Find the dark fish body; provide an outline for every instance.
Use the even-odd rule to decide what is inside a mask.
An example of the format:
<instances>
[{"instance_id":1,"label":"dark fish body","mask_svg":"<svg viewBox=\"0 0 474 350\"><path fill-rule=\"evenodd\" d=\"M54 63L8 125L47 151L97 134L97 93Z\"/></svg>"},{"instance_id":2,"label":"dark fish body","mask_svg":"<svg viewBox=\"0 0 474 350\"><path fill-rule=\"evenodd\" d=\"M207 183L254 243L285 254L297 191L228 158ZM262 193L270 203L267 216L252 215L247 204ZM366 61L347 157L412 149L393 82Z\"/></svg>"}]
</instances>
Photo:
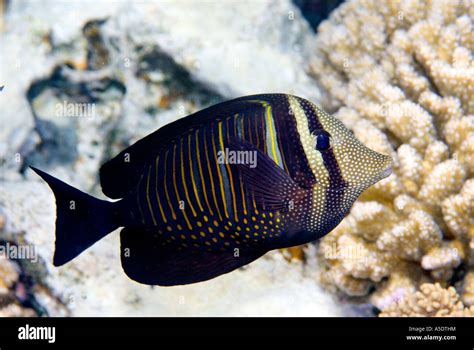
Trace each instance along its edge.
<instances>
[{"instance_id":1,"label":"dark fish body","mask_svg":"<svg viewBox=\"0 0 474 350\"><path fill-rule=\"evenodd\" d=\"M231 271L256 259L270 250L298 245L318 239L332 230L343 218L362 191L390 173L391 158L367 149L338 121L307 100L284 94L264 94L244 97L212 106L168 125L145 137L103 165L100 171L102 190L109 198L120 199L116 202L101 201L81 192L38 170L33 169L46 180L55 193L57 208L55 266L68 262L105 235L119 227L124 227L121 232L121 256L123 269L129 277L141 283L163 285L187 284L206 280Z\"/></svg>"}]
</instances>

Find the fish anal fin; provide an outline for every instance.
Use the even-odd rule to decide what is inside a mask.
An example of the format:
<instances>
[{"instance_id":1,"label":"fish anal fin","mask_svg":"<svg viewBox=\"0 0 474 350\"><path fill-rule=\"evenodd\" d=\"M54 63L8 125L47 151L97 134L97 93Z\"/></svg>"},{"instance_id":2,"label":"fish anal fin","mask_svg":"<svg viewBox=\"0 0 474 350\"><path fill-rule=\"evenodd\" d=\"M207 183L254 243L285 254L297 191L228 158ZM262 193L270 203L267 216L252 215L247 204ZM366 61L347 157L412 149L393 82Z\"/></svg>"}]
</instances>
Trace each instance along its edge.
<instances>
[{"instance_id":1,"label":"fish anal fin","mask_svg":"<svg viewBox=\"0 0 474 350\"><path fill-rule=\"evenodd\" d=\"M266 250L240 249L237 255L232 250L220 252L210 252L189 248L178 249L179 245L171 244L165 244L145 231L125 227L121 232L121 256L122 266L126 274L132 279L142 284L166 286L183 285L204 281L232 271L255 260L267 252Z\"/></svg>"}]
</instances>

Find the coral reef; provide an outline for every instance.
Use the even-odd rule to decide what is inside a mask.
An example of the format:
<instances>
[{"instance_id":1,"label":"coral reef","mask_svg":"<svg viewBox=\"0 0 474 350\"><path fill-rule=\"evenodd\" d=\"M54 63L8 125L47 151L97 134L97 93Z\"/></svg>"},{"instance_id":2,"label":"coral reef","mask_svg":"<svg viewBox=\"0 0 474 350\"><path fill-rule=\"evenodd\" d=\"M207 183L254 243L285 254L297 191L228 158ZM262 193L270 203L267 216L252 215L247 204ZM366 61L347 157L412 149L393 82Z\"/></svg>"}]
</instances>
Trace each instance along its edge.
<instances>
[{"instance_id":1,"label":"coral reef","mask_svg":"<svg viewBox=\"0 0 474 350\"><path fill-rule=\"evenodd\" d=\"M474 39L473 35L474 9L470 0L444 1L382 1L366 0L343 3L318 29L317 50L310 64L312 74L326 91L325 107L333 111L369 147L392 156L394 160L394 173L365 192L351 210L350 215L330 234L322 239L318 254L324 268L320 279L327 287L342 294L358 297L370 295L370 302L380 309L385 309L404 296L416 291L422 282L438 282L443 286L453 285L460 277L458 272L474 264ZM467 274L463 299L467 305L472 305L473 281L472 271ZM423 294L431 291L430 287L425 287Z\"/></svg>"},{"instance_id":2,"label":"coral reef","mask_svg":"<svg viewBox=\"0 0 474 350\"><path fill-rule=\"evenodd\" d=\"M17 265L13 262L2 257L0 260L0 316L16 316L29 315L33 316L35 314L33 310L29 309L24 309L18 304L13 292L15 285L19 279L19 269Z\"/></svg>"},{"instance_id":3,"label":"coral reef","mask_svg":"<svg viewBox=\"0 0 474 350\"><path fill-rule=\"evenodd\" d=\"M439 283L433 284L426 283L421 285L420 290L416 292L411 292L406 295L397 303L392 304L383 310L379 316L382 317L399 317L403 316L414 317L474 317L474 306L469 307L465 307L456 291L453 287L445 288L441 287Z\"/></svg>"},{"instance_id":4,"label":"coral reef","mask_svg":"<svg viewBox=\"0 0 474 350\"><path fill-rule=\"evenodd\" d=\"M139 6L130 1L85 3L28 3L9 1L7 7L1 7L0 45L7 54L0 56L2 93L7 103L0 104L0 242L37 248L38 263L9 259L0 262L0 316L42 315L111 316L204 315L345 315L351 313L315 284L315 272L326 287L342 296L358 297L371 309L370 303L388 315L415 314L468 314L474 304L474 39L472 35L474 11L471 0L414 1L366 0L344 2L319 28L316 38L296 6L288 0L268 3L248 1L229 4L176 2L163 4L151 1ZM27 164L36 165L86 191L100 196L97 173L100 164L128 145L165 124L220 100L263 91L285 91L322 103L327 110L334 112L367 146L394 157L394 173L365 192L344 221L315 248L310 246L283 251L275 252L236 272L202 284L172 288L151 288L130 282L121 270L118 252L118 235L114 232L64 268L51 267L54 243L54 199L47 186L28 170ZM94 105L92 114L75 117L58 114L57 106ZM297 0L302 9L312 4Z\"/></svg>"},{"instance_id":5,"label":"coral reef","mask_svg":"<svg viewBox=\"0 0 474 350\"><path fill-rule=\"evenodd\" d=\"M59 316L63 316L68 315L68 311L60 301L55 298L47 288L38 284L29 283L20 265L15 261L2 256L0 259L0 317L26 317L39 316L53 314ZM37 302L41 299L41 303Z\"/></svg>"},{"instance_id":6,"label":"coral reef","mask_svg":"<svg viewBox=\"0 0 474 350\"><path fill-rule=\"evenodd\" d=\"M62 316L70 315L68 310L59 299L54 296L50 289L40 283L36 277L28 274L27 260L21 254L21 245L14 244L2 241L0 245L0 317L27 317L51 315ZM0 235L4 237L10 236L5 231L5 217L0 213Z\"/></svg>"},{"instance_id":7,"label":"coral reef","mask_svg":"<svg viewBox=\"0 0 474 350\"><path fill-rule=\"evenodd\" d=\"M472 267L467 273L463 281L462 286L462 300L465 305L470 306L474 306L474 270Z\"/></svg>"}]
</instances>

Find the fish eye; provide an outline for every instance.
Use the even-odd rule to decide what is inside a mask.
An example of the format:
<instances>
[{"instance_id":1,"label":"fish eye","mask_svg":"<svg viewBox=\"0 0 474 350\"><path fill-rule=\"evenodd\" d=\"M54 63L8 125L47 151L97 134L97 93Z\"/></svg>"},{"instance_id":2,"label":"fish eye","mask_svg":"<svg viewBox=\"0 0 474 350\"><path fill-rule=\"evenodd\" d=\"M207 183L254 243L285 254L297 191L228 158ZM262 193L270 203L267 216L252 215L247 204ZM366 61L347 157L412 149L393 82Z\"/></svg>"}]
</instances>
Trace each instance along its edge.
<instances>
[{"instance_id":1,"label":"fish eye","mask_svg":"<svg viewBox=\"0 0 474 350\"><path fill-rule=\"evenodd\" d=\"M331 135L327 132L323 130L318 130L314 133L315 137L315 142L316 142L315 146L318 151L324 151L328 150L331 146Z\"/></svg>"}]
</instances>

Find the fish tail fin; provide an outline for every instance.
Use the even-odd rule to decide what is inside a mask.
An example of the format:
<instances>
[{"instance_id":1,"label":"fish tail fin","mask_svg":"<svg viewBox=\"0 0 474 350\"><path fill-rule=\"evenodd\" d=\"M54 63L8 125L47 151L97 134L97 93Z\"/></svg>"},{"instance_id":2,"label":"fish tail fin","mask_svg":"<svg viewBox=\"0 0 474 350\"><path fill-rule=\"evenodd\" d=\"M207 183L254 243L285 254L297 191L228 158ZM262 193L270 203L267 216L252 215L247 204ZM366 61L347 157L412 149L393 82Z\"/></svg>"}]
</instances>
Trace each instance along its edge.
<instances>
[{"instance_id":1,"label":"fish tail fin","mask_svg":"<svg viewBox=\"0 0 474 350\"><path fill-rule=\"evenodd\" d=\"M109 202L95 198L83 192L38 169L30 166L49 186L55 195L57 212L55 251L53 261L54 266L60 266L68 262L76 257L99 240L120 226L120 202Z\"/></svg>"}]
</instances>

